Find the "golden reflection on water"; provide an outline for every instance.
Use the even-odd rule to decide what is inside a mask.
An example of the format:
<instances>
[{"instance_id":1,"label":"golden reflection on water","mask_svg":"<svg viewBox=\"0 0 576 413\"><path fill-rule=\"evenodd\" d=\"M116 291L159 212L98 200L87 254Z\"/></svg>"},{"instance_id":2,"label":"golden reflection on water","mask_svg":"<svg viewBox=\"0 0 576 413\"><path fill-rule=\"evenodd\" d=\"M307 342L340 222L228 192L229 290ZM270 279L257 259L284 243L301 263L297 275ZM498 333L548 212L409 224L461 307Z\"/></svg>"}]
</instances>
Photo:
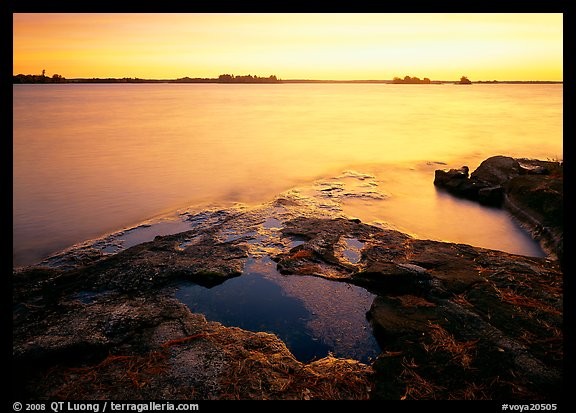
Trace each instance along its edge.
<instances>
[{"instance_id":1,"label":"golden reflection on water","mask_svg":"<svg viewBox=\"0 0 576 413\"><path fill-rule=\"evenodd\" d=\"M14 262L37 257L91 237L142 221L159 213L192 204L242 202L256 205L293 186L325 176L335 176L352 165L377 164L419 164L424 161L442 161L455 168L468 163L472 171L482 159L496 154L543 159L562 156L562 85L474 85L466 88L450 85L411 86L342 84L212 85L147 84L141 85L14 85L14 191ZM365 213L407 229L428 234L440 227L453 230L440 236L449 239L462 228L436 216L441 195L431 196L433 173L425 187L415 188L408 174L398 176L409 181L386 182L386 171L381 174L384 184L406 193L403 205L391 201ZM485 223L486 227L500 227L500 221ZM441 225L427 228L427 223L440 221Z\"/></svg>"},{"instance_id":2,"label":"golden reflection on water","mask_svg":"<svg viewBox=\"0 0 576 413\"><path fill-rule=\"evenodd\" d=\"M473 201L457 198L433 186L434 170L446 167L435 163L422 163L415 166L400 165L367 167L367 171L374 173L378 185L386 188L387 197L383 200L373 199L362 199L351 197L343 200L343 212L350 216L359 218L363 221L382 225L408 233L417 238L470 244L480 247L501 250L518 254L534 256L546 256L541 249L509 214L503 209L483 206Z\"/></svg>"}]
</instances>

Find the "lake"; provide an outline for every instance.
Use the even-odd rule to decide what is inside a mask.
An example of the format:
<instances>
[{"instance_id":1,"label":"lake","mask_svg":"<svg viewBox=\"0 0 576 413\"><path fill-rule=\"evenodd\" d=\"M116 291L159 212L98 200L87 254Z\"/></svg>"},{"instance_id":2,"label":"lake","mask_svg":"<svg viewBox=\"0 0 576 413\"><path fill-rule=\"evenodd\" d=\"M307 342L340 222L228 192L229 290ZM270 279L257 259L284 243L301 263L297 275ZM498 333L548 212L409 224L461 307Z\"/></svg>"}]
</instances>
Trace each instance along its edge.
<instances>
[{"instance_id":1,"label":"lake","mask_svg":"<svg viewBox=\"0 0 576 413\"><path fill-rule=\"evenodd\" d=\"M238 202L252 205L271 200L275 195L294 187L337 176L350 170L373 175L387 198L381 201L347 200L344 211L367 222L384 222L416 236L464 243L528 255L543 256L541 249L503 211L456 199L433 188L434 169L468 166L472 172L487 156L500 155L556 160L563 157L562 121L563 107L563 84L388 85L378 84L58 84L53 85L13 85L13 265L32 264L55 252L85 240L95 238L189 206L228 205Z\"/></svg>"}]
</instances>

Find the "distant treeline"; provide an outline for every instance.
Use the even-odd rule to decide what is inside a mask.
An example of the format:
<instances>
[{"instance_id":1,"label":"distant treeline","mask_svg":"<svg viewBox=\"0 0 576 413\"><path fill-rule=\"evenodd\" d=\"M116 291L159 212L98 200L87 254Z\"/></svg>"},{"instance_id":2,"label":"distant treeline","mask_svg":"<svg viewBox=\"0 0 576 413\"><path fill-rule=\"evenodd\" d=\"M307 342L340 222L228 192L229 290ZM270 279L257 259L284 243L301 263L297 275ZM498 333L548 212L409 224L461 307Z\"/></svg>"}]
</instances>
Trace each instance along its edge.
<instances>
[{"instance_id":1,"label":"distant treeline","mask_svg":"<svg viewBox=\"0 0 576 413\"><path fill-rule=\"evenodd\" d=\"M235 76L230 74L223 74L216 78L194 78L186 77L175 79L161 79L123 78L85 78L67 79L55 73L52 77L45 76L44 71L42 75L29 75L19 74L13 76L13 83L280 83L281 81L274 75L267 77L263 77L248 75Z\"/></svg>"},{"instance_id":2,"label":"distant treeline","mask_svg":"<svg viewBox=\"0 0 576 413\"><path fill-rule=\"evenodd\" d=\"M393 84L441 84L447 82L441 81L432 81L426 77L422 79L416 77L412 77L407 75L403 78L398 77L394 77L392 81ZM455 84L470 84L472 83L466 76L462 76L458 82L455 82Z\"/></svg>"},{"instance_id":3,"label":"distant treeline","mask_svg":"<svg viewBox=\"0 0 576 413\"><path fill-rule=\"evenodd\" d=\"M417 77L415 77L405 76L404 78L396 77L393 78L392 83L395 84L428 84L432 83L430 79L425 77L426 78L421 79Z\"/></svg>"},{"instance_id":4,"label":"distant treeline","mask_svg":"<svg viewBox=\"0 0 576 413\"><path fill-rule=\"evenodd\" d=\"M178 83L280 83L281 81L274 75L267 77L263 77L248 75L244 75L236 76L229 74L223 74L216 78L192 78L188 77L180 78L174 80L171 82Z\"/></svg>"},{"instance_id":5,"label":"distant treeline","mask_svg":"<svg viewBox=\"0 0 576 413\"><path fill-rule=\"evenodd\" d=\"M476 81L473 83L486 84L563 84L563 81L544 81L540 80L528 81L504 81L493 80L489 81Z\"/></svg>"},{"instance_id":6,"label":"distant treeline","mask_svg":"<svg viewBox=\"0 0 576 413\"><path fill-rule=\"evenodd\" d=\"M266 78L262 77L248 75L240 76L236 76L228 74L223 74L218 77L218 82L221 83L275 83L280 82L274 74Z\"/></svg>"},{"instance_id":7,"label":"distant treeline","mask_svg":"<svg viewBox=\"0 0 576 413\"><path fill-rule=\"evenodd\" d=\"M29 75L20 74L13 76L13 83L65 83L68 81L60 75L55 74L51 77L45 76L44 72L42 75L33 75L27 74Z\"/></svg>"},{"instance_id":8,"label":"distant treeline","mask_svg":"<svg viewBox=\"0 0 576 413\"><path fill-rule=\"evenodd\" d=\"M564 81L500 81L496 80L484 81L476 81L472 82L464 76L459 81L437 80L433 81L426 77L422 79L417 77L405 76L404 78L394 77L393 80L325 80L303 79L288 79L280 80L274 75L263 77L248 75L235 76L230 74L223 74L216 78L194 78L186 77L175 79L153 79L131 78L126 77L122 78L81 78L67 79L57 73L50 77L44 72L40 75L23 74L13 75L13 84L36 83L147 83L249 83L373 83L396 84L443 84L447 83L466 84L476 83L483 84L562 84Z\"/></svg>"}]
</instances>

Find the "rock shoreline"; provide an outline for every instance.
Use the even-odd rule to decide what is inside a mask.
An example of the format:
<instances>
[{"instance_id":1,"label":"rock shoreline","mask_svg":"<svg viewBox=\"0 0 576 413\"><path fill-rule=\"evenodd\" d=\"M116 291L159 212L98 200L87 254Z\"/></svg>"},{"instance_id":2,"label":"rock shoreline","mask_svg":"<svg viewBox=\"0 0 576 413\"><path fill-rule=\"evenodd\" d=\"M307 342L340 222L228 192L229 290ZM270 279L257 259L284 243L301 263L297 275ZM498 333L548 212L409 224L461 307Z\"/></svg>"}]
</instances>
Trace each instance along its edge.
<instances>
[{"instance_id":1,"label":"rock shoreline","mask_svg":"<svg viewBox=\"0 0 576 413\"><path fill-rule=\"evenodd\" d=\"M197 400L220 399L495 399L552 400L561 396L563 351L562 270L558 261L510 254L461 244L416 239L398 231L370 225L337 214L294 191L259 207L208 211L189 217L197 226L178 234L161 236L112 255L86 249L86 254L72 254L69 262L60 257L58 266L27 267L13 270L13 397L25 399L192 399ZM306 364L296 359L276 335L224 326L192 311L172 295L175 287L183 281L212 286L241 275L248 258L269 256L285 276L313 275L360 286L377 295L367 316L383 353L371 364L329 356Z\"/></svg>"},{"instance_id":2,"label":"rock shoreline","mask_svg":"<svg viewBox=\"0 0 576 413\"><path fill-rule=\"evenodd\" d=\"M563 166L560 162L508 157L499 155L491 157L482 162L478 168L469 175L469 169L466 165L458 169L436 170L434 184L457 196L475 200L483 204L505 208L526 228L533 238L539 240L544 250L563 263Z\"/></svg>"}]
</instances>

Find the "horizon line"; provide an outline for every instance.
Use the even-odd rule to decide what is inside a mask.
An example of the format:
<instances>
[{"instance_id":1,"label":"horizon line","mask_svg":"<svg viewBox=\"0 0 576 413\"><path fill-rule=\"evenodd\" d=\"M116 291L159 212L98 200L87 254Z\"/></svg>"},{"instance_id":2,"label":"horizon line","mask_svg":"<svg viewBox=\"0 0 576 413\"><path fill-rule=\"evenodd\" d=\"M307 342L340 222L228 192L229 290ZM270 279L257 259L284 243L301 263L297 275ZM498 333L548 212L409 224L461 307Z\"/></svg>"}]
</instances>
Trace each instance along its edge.
<instances>
[{"instance_id":1,"label":"horizon line","mask_svg":"<svg viewBox=\"0 0 576 413\"><path fill-rule=\"evenodd\" d=\"M131 77L126 76L118 77L93 77L82 76L70 78L62 77L65 81L92 80L121 80L126 79L161 82L163 81L168 82L185 79L196 80L218 80L218 77L193 77L187 76L175 78L153 78ZM332 82L336 83L357 82L393 82L393 78L389 79L327 79L305 78L277 78L274 83L289 82ZM563 83L563 80L541 79L532 80L526 79L506 79L502 80L496 79L483 79L479 80L471 80L472 84L480 82L486 83L491 82L548 82ZM456 82L461 79L430 79L431 82ZM33 74L25 74L20 73L11 75L14 77L21 76L36 76L40 77L43 75ZM256 78L261 79L266 79L269 77L263 77L256 75L252 75ZM43 76L49 80L53 77L47 76ZM241 77L250 75L237 75ZM55 72L53 75L57 75Z\"/></svg>"}]
</instances>

